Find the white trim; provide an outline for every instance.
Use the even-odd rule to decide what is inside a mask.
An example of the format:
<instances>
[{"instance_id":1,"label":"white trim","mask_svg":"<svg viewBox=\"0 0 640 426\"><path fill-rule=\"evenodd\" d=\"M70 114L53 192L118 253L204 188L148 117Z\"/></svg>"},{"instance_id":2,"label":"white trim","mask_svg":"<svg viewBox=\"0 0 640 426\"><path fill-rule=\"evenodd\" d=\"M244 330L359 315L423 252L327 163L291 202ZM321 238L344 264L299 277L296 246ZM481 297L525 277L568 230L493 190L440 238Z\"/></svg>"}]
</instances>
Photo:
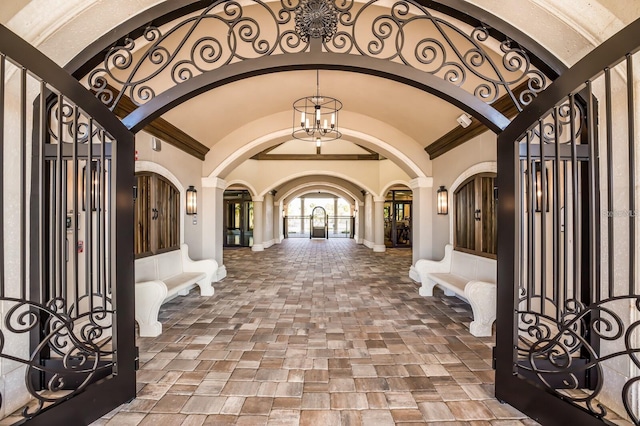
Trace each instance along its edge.
<instances>
[{"instance_id":1,"label":"white trim","mask_svg":"<svg viewBox=\"0 0 640 426\"><path fill-rule=\"evenodd\" d=\"M365 239L363 239L362 242L363 245L368 248L373 249L373 248L375 245L374 243Z\"/></svg>"},{"instance_id":2,"label":"white trim","mask_svg":"<svg viewBox=\"0 0 640 426\"><path fill-rule=\"evenodd\" d=\"M433 177L420 177L411 180L408 185L413 191L413 189L424 188L429 188L433 187L433 181L434 183Z\"/></svg>"},{"instance_id":3,"label":"white trim","mask_svg":"<svg viewBox=\"0 0 640 426\"><path fill-rule=\"evenodd\" d=\"M410 188L410 183L403 180L394 180L386 185L382 190L380 193L380 197L385 197L387 193L392 187L401 185Z\"/></svg>"},{"instance_id":4,"label":"white trim","mask_svg":"<svg viewBox=\"0 0 640 426\"><path fill-rule=\"evenodd\" d=\"M291 128L286 128L267 134L248 142L224 159L209 175L211 177L224 175L225 170L229 168L238 159L249 159L249 153L253 150L261 146L269 143L275 139L279 139L290 136L291 132ZM427 177L416 163L412 161L409 157L392 145L371 135L347 128L341 128L341 132L346 136L351 136L371 143L381 148L391 154L389 159L396 164L400 163L406 165L414 173L415 177Z\"/></svg>"},{"instance_id":5,"label":"white trim","mask_svg":"<svg viewBox=\"0 0 640 426\"><path fill-rule=\"evenodd\" d=\"M255 202L264 202L264 196L252 196L252 201Z\"/></svg>"},{"instance_id":6,"label":"white trim","mask_svg":"<svg viewBox=\"0 0 640 426\"><path fill-rule=\"evenodd\" d=\"M228 183L224 180L217 177L204 177L202 178L201 179L201 186L204 188L214 188L221 189L225 190L228 185Z\"/></svg>"},{"instance_id":7,"label":"white trim","mask_svg":"<svg viewBox=\"0 0 640 426\"><path fill-rule=\"evenodd\" d=\"M310 193L316 192L319 190L334 195L347 201L359 201L353 193L335 184L321 183L306 183L291 189L280 198L280 201L284 202L284 200L295 194L294 199ZM305 188L313 188L306 192L305 193ZM333 189L323 189L325 186Z\"/></svg>"},{"instance_id":8,"label":"white trim","mask_svg":"<svg viewBox=\"0 0 640 426\"><path fill-rule=\"evenodd\" d=\"M234 185L240 185L244 186L248 189L252 196L253 197L259 195L255 187L249 183L243 180L237 179L235 179L230 181L226 181L226 185L225 190L230 187ZM268 192L267 190L265 193ZM263 195L265 194L260 194Z\"/></svg>"},{"instance_id":9,"label":"white trim","mask_svg":"<svg viewBox=\"0 0 640 426\"><path fill-rule=\"evenodd\" d=\"M449 191L448 203L449 221L449 244L453 245L454 221L455 214L453 198L455 192L462 183L469 178L480 173L497 173L497 162L491 161L476 164L463 171L454 181L451 185Z\"/></svg>"},{"instance_id":10,"label":"white trim","mask_svg":"<svg viewBox=\"0 0 640 426\"><path fill-rule=\"evenodd\" d=\"M254 244L251 248L251 250L255 252L259 252L264 251L264 244Z\"/></svg>"},{"instance_id":11,"label":"white trim","mask_svg":"<svg viewBox=\"0 0 640 426\"><path fill-rule=\"evenodd\" d=\"M351 183L361 188L366 190L368 192L372 193L374 192L361 182L353 179L353 177L338 172L325 170L307 170L307 171L295 173L289 175L272 184L271 187L276 188L281 186L284 184L299 178L309 176L327 176L339 178ZM265 190L261 195L263 195L270 190Z\"/></svg>"},{"instance_id":12,"label":"white trim","mask_svg":"<svg viewBox=\"0 0 640 426\"><path fill-rule=\"evenodd\" d=\"M386 246L384 245L374 245L373 247L373 251L376 252L385 252L386 250Z\"/></svg>"},{"instance_id":13,"label":"white trim","mask_svg":"<svg viewBox=\"0 0 640 426\"><path fill-rule=\"evenodd\" d=\"M180 244L184 244L185 230L186 197L185 188L178 178L170 171L160 164L149 161L139 160L135 162L135 172L152 172L162 176L169 180L178 190L180 194Z\"/></svg>"},{"instance_id":14,"label":"white trim","mask_svg":"<svg viewBox=\"0 0 640 426\"><path fill-rule=\"evenodd\" d=\"M374 203L384 203L386 200L387 199L383 196L372 196Z\"/></svg>"}]
</instances>

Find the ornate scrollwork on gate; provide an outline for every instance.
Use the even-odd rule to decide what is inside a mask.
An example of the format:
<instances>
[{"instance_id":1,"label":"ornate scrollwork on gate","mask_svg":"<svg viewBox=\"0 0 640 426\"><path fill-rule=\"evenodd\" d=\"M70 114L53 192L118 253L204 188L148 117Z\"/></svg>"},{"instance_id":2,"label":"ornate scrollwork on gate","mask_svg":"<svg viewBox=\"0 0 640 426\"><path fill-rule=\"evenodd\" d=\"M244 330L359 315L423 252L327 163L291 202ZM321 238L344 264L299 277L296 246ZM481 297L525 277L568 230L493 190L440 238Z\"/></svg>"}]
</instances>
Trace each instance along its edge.
<instances>
[{"instance_id":1,"label":"ornate scrollwork on gate","mask_svg":"<svg viewBox=\"0 0 640 426\"><path fill-rule=\"evenodd\" d=\"M519 320L518 354L520 359L526 359L526 364L519 363L518 368L530 372L527 377L550 392L583 407L597 417L605 417L608 411L598 400L604 384L603 364L611 359L625 357L640 369L640 320L626 325L612 305L626 300L640 312L640 296L623 296L611 298L587 305L573 299L565 301L563 312L559 319L533 311L516 310ZM633 403L632 387L640 383L640 377L633 377L627 381L622 390L622 399L628 414L636 425L640 420L631 408ZM609 342L611 349L605 353L591 346L587 337ZM596 382L591 391L580 385L580 376L584 376L586 372L590 372L590 378ZM580 353L587 362L578 362ZM559 389L558 382L562 383L563 389Z\"/></svg>"},{"instance_id":2,"label":"ornate scrollwork on gate","mask_svg":"<svg viewBox=\"0 0 640 426\"><path fill-rule=\"evenodd\" d=\"M354 0L283 0L268 2L257 0L243 2L218 0L204 10L160 27L148 25L139 39L127 38L121 43L108 49L101 64L88 75L87 83L101 101L113 109L126 94L138 107L170 88L203 73L210 72L232 63L273 55L310 52L312 39L321 39L323 52L359 55L400 63L438 77L471 93L488 104L504 95L508 95L519 111L549 84L549 78L532 65L530 55L514 41L507 39L500 41L491 38L488 26L473 28L452 18L432 11L413 0L399 0L390 6L381 0L362 2ZM522 84L527 86L517 97L512 89Z\"/></svg>"},{"instance_id":3,"label":"ornate scrollwork on gate","mask_svg":"<svg viewBox=\"0 0 640 426\"><path fill-rule=\"evenodd\" d=\"M90 383L110 373L113 367L114 352L111 348L111 338L113 310L96 307L91 311L79 312L75 302L69 303L63 298L57 297L44 304L17 298L3 297L0 301L10 306L5 316L3 327L0 331L0 358L8 359L26 366L25 381L27 389L37 403L23 408L22 415L28 419L38 414L49 404L67 399L83 391ZM27 358L12 353L11 349L6 346L7 332L17 336L26 336L39 330L41 334L39 343ZM49 366L40 362L40 355L46 353L57 354L60 367ZM32 378L34 374L44 374L46 378L45 392L34 387ZM85 297L77 299L80 304L86 303ZM69 390L69 382L79 383ZM103 300L103 295L95 294L94 296ZM108 298L106 306L111 306Z\"/></svg>"}]
</instances>

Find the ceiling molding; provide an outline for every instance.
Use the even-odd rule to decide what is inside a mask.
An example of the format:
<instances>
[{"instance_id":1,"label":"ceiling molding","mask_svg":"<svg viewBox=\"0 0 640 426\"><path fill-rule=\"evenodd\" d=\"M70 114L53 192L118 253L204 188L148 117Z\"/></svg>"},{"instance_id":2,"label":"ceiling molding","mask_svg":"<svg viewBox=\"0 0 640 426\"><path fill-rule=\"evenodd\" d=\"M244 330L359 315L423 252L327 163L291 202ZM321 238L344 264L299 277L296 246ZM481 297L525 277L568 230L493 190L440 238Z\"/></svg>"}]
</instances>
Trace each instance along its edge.
<instances>
[{"instance_id":1,"label":"ceiling molding","mask_svg":"<svg viewBox=\"0 0 640 426\"><path fill-rule=\"evenodd\" d=\"M473 120L469 126L465 128L460 125L433 142L424 149L429 155L431 160L440 156L461 145L479 135L489 130L488 127L477 120ZM517 115L519 111L509 95L504 95L492 104L495 109L509 119ZM519 97L522 92L526 89L527 85L525 83L516 87L513 91L514 97Z\"/></svg>"},{"instance_id":2,"label":"ceiling molding","mask_svg":"<svg viewBox=\"0 0 640 426\"><path fill-rule=\"evenodd\" d=\"M189 154L203 161L210 149L200 142L186 133L162 118L157 118L143 128L144 131ZM122 119L138 108L138 105L134 104L129 97L125 95L118 103L114 111L117 116Z\"/></svg>"}]
</instances>

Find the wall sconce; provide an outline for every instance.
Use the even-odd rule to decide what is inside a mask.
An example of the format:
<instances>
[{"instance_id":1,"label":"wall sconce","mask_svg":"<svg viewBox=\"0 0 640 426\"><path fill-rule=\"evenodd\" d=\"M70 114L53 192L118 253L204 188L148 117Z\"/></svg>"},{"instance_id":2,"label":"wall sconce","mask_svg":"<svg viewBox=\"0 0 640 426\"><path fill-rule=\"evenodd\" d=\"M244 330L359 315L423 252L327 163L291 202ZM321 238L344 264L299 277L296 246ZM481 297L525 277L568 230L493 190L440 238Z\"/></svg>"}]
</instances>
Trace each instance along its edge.
<instances>
[{"instance_id":1,"label":"wall sconce","mask_svg":"<svg viewBox=\"0 0 640 426\"><path fill-rule=\"evenodd\" d=\"M442 215L448 215L448 192L444 186L440 186L440 187L437 191L437 214Z\"/></svg>"},{"instance_id":2,"label":"wall sconce","mask_svg":"<svg viewBox=\"0 0 640 426\"><path fill-rule=\"evenodd\" d=\"M197 191L194 186L189 186L186 191L186 215L193 215L193 225L197 224Z\"/></svg>"},{"instance_id":3,"label":"wall sconce","mask_svg":"<svg viewBox=\"0 0 640 426\"><path fill-rule=\"evenodd\" d=\"M82 210L86 212L87 206L87 198L90 198L90 210L94 211L98 210L100 192L99 188L100 182L100 167L98 161L92 161L90 166L91 172L89 178L86 172L87 166L85 165L82 170L82 179L81 190L83 195L82 198ZM90 192L88 195L86 189L87 183L87 179L89 179L90 188Z\"/></svg>"},{"instance_id":4,"label":"wall sconce","mask_svg":"<svg viewBox=\"0 0 640 426\"><path fill-rule=\"evenodd\" d=\"M548 169L545 167L545 177L544 188L542 181L542 163L539 161L534 161L534 170L533 189L535 196L535 205L534 212L542 212L543 198L544 195L545 211L549 213L549 197L548 199L549 188ZM527 198L527 204L528 206L531 199L529 194ZM526 185L529 186L529 179L527 175L526 180ZM526 170L524 174L528 174Z\"/></svg>"}]
</instances>

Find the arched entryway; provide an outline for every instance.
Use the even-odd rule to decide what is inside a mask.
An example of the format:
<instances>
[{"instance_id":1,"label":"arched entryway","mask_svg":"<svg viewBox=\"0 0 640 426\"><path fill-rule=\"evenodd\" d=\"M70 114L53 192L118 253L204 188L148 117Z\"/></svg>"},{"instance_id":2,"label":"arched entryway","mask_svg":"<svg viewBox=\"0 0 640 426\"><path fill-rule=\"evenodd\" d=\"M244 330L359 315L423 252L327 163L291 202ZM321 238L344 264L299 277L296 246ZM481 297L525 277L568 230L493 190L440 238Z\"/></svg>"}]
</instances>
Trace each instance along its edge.
<instances>
[{"instance_id":1,"label":"arched entryway","mask_svg":"<svg viewBox=\"0 0 640 426\"><path fill-rule=\"evenodd\" d=\"M229 65L228 71L231 76L208 74L202 73L203 78L184 78L190 83L183 86L175 86L176 89L168 89L166 97L156 96L152 88L149 92L146 87L136 93L153 99L133 113L127 120L132 129L137 129L173 106L200 91L219 86L226 81L238 80L248 76L277 71L284 71L286 67L298 68L334 68L339 66L337 61L332 56L334 52L320 58L303 59L294 52L290 58L293 62L281 61L261 61L262 58L256 58L254 63L244 69L240 66ZM350 57L343 63L344 69L396 78L415 87L434 92L461 107L495 130L501 130L506 123L500 115L496 115L492 108L478 102L477 98L449 86L444 86L430 78L422 78L405 69L400 69L394 65L388 66L377 63L362 64L360 60L354 60ZM99 95L103 95L111 90L98 85ZM190 70L179 69L179 75L189 75ZM425 191L417 196L425 200L429 194ZM534 91L542 89L544 85L538 87L534 84L529 89ZM418 179L426 179L417 183L429 181L424 176L409 176ZM416 185L417 188L429 188L433 185ZM483 89L478 91L481 97L487 91ZM381 203L380 197L376 197L374 203ZM256 202L262 202L261 195L257 196L261 198ZM214 180L220 177L211 176ZM321 52L317 50L311 53ZM375 215L379 214L377 209Z\"/></svg>"}]
</instances>

